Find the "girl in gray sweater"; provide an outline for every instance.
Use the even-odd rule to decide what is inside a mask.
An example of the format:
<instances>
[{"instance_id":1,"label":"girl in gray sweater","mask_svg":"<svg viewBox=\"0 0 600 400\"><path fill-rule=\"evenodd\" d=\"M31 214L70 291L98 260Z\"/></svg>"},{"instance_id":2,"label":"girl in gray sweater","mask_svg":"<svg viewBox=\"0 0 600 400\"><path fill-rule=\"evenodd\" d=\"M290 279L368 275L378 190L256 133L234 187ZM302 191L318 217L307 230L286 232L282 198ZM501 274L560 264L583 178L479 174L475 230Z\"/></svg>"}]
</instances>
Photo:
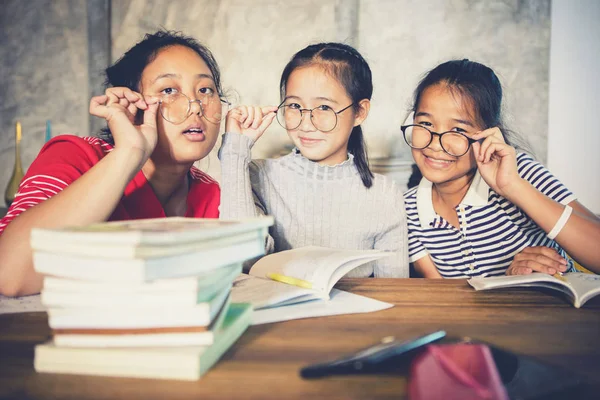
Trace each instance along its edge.
<instances>
[{"instance_id":1,"label":"girl in gray sweater","mask_svg":"<svg viewBox=\"0 0 600 400\"><path fill-rule=\"evenodd\" d=\"M267 214L274 216L275 221L266 244L268 253L311 245L347 249L375 249L393 252L392 256L354 269L346 276L361 277L408 277L407 232L402 191L390 178L370 172L365 143L360 125L369 113L372 88L371 70L362 56L352 47L338 43L322 43L309 46L295 54L283 71L280 86L282 102L278 107L240 106L231 111L227 117L226 128L219 154L222 170L221 218L228 219L250 217ZM251 148L275 118L286 129L296 148L289 154L277 159L251 160Z\"/></svg>"}]
</instances>

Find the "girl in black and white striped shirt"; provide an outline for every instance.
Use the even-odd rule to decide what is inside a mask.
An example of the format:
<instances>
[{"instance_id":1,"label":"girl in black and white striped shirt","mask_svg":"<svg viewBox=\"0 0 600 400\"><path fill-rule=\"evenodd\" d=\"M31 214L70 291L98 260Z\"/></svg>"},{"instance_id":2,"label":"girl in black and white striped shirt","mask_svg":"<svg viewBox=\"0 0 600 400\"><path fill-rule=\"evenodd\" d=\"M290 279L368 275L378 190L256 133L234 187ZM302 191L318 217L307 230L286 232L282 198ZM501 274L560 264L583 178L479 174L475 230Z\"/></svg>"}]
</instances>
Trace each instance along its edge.
<instances>
[{"instance_id":1,"label":"girl in black and white striped shirt","mask_svg":"<svg viewBox=\"0 0 600 400\"><path fill-rule=\"evenodd\" d=\"M405 196L409 236L409 256L417 272L428 278L463 278L509 274L527 274L535 271L553 274L570 270L574 266L567 253L581 264L600 273L600 220L576 200L575 196L544 167L524 153L517 153L502 123L501 114L502 87L495 73L484 65L467 60L455 60L441 64L426 75L415 90L414 119L402 127L405 140L411 146L414 159L423 176L419 186L408 191Z\"/></svg>"}]
</instances>

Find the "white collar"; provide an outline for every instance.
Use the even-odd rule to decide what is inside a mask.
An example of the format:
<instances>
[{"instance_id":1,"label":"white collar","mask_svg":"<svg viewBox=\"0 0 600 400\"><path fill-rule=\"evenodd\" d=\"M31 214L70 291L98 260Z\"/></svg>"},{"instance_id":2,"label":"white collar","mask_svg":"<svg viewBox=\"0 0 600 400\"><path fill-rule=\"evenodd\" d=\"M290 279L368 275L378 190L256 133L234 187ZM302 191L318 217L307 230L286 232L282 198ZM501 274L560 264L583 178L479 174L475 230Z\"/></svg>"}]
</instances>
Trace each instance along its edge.
<instances>
[{"instance_id":1,"label":"white collar","mask_svg":"<svg viewBox=\"0 0 600 400\"><path fill-rule=\"evenodd\" d=\"M432 183L423 177L419 184L416 195L417 206L417 210L422 229L430 229L433 225L438 217L434 209L432 199ZM477 170L466 194L459 204L464 205L479 207L487 205L490 187L481 176L478 170Z\"/></svg>"}]
</instances>

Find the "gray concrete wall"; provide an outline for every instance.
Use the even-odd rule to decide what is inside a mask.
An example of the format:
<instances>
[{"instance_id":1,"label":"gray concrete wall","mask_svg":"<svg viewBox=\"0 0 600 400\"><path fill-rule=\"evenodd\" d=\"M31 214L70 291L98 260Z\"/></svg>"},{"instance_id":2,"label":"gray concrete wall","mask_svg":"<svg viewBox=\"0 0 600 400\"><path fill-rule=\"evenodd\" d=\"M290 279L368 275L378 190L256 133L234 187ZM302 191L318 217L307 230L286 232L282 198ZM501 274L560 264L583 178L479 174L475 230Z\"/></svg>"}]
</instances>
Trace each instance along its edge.
<instances>
[{"instance_id":1,"label":"gray concrete wall","mask_svg":"<svg viewBox=\"0 0 600 400\"><path fill-rule=\"evenodd\" d=\"M278 81L283 68L293 54L308 44L320 41L343 41L356 46L370 63L374 74L374 94L371 114L364 127L371 157L395 157L408 160L411 156L402 139L399 128L406 115L414 88L425 72L439 63L452 58L467 58L485 63L495 69L505 87L505 107L508 124L527 138L538 157L545 162L547 141L548 77L550 20L550 2L537 0L483 1L467 0L431 0L418 2L409 0L308 0L298 2L271 0L169 1L151 0L113 1L112 19L113 59L117 57L149 31L163 27L182 31L199 39L211 48L222 68L225 85L236 89L244 103L274 104L278 102ZM277 125L271 128L254 148L254 157L264 157L276 154L289 142L283 130ZM203 168L215 175L219 175L214 153Z\"/></svg>"},{"instance_id":2,"label":"gray concrete wall","mask_svg":"<svg viewBox=\"0 0 600 400\"><path fill-rule=\"evenodd\" d=\"M527 139L539 159L545 162L547 150L549 53L550 45L550 2L538 0L479 1L475 0L432 0L422 1L400 0L361 0L360 5L359 36L358 47L370 62L374 75L374 87L373 110L365 127L373 153L383 155L396 154L403 158L409 158L410 154L399 132L399 126L403 123L412 99L412 93L425 72L446 60L467 58L490 66L497 74L504 87L504 106L507 125Z\"/></svg>"},{"instance_id":3,"label":"gray concrete wall","mask_svg":"<svg viewBox=\"0 0 600 400\"><path fill-rule=\"evenodd\" d=\"M1 0L0 6L0 207L4 202L4 191L11 175L14 163L14 123L21 120L23 131L21 146L23 167L27 168L36 156L44 142L46 120L51 120L54 135L59 133L88 134L87 53L86 2L78 0Z\"/></svg>"},{"instance_id":4,"label":"gray concrete wall","mask_svg":"<svg viewBox=\"0 0 600 400\"><path fill-rule=\"evenodd\" d=\"M147 33L160 28L175 29L196 37L210 47L221 65L225 87L236 90L242 103L274 104L278 102L278 83L282 69L293 54L308 44L321 41L343 41L356 46L370 63L374 74L374 92L372 112L364 127L371 156L410 159L398 128L406 115L414 88L425 71L450 58L468 58L485 63L495 69L505 87L505 108L510 126L528 139L541 161L546 161L548 118L548 74L550 39L550 0L512 0L496 1L474 0L304 0L300 2L280 0L113 0L111 4L111 50L113 62ZM90 90L94 91L99 77L89 76L86 2L74 0L35 1L3 0L0 6L0 191L4 191L12 170L14 145L14 122L18 117L23 123L23 152L24 168L29 165L43 143L45 119L52 119L54 133L89 134L87 109ZM276 123L255 147L254 157L264 157L278 154L289 142L284 131ZM215 152L199 166L218 178L220 174Z\"/></svg>"}]
</instances>

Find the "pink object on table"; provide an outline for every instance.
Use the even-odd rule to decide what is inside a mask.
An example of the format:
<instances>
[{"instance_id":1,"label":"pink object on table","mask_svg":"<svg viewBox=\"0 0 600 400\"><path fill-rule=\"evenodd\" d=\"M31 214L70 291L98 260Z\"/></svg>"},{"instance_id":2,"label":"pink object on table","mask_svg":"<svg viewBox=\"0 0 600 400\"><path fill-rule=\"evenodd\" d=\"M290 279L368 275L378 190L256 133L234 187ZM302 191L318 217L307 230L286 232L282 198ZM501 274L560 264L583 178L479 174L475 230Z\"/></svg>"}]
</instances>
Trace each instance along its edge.
<instances>
[{"instance_id":1,"label":"pink object on table","mask_svg":"<svg viewBox=\"0 0 600 400\"><path fill-rule=\"evenodd\" d=\"M409 399L414 400L435 400L439 399L448 400L508 400L508 396L502 383L490 350L486 345L461 343L448 345L430 345L414 359L411 365L409 388Z\"/></svg>"}]
</instances>

